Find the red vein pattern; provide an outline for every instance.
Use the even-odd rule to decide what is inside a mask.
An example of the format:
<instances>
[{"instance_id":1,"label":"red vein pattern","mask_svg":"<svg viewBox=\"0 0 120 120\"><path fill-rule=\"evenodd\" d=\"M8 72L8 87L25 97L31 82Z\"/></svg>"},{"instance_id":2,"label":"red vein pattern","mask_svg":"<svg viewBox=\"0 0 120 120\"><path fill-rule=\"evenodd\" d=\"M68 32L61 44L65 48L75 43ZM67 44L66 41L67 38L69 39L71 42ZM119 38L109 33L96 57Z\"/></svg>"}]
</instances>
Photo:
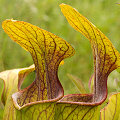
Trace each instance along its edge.
<instances>
[{"instance_id":1,"label":"red vein pattern","mask_svg":"<svg viewBox=\"0 0 120 120\"><path fill-rule=\"evenodd\" d=\"M72 46L64 40L53 34L26 22L10 20L7 20L2 23L2 26L5 31L10 37L12 40L16 42L26 50L29 51L33 59L35 65L36 77L33 83L25 89L22 90L17 92L12 95L13 102L16 109L16 119L19 120L48 120L53 120L54 118L55 111L56 101L63 97L64 92L62 86L59 81L57 74L58 68L59 65L62 60L73 55L75 51L74 50ZM18 85L19 90L23 81L23 80L21 79L18 84ZM24 77L24 75L23 75L19 77Z\"/></svg>"},{"instance_id":2,"label":"red vein pattern","mask_svg":"<svg viewBox=\"0 0 120 120\"><path fill-rule=\"evenodd\" d=\"M67 95L57 102L57 105L55 117L58 120L99 120L100 106L100 104L102 104L106 98L107 96L107 80L108 76L114 69L119 68L120 68L120 55L119 53L114 47L108 38L97 28L89 21L83 16L75 9L68 5L62 4L60 6L63 13L67 20L73 28L82 33L90 42L93 53L94 67L94 93L92 94L77 94Z\"/></svg>"},{"instance_id":3,"label":"red vein pattern","mask_svg":"<svg viewBox=\"0 0 120 120\"><path fill-rule=\"evenodd\" d=\"M74 54L74 50L67 42L55 35L37 27L26 22L10 20L7 20L3 22L2 26L5 31L10 37L13 40L19 44L26 50L30 52L34 62L35 63L36 77L35 81L29 86L28 85L27 89L20 91L19 94L17 93L14 95L18 95L17 101L20 106L22 106L28 103L37 101L55 99L59 99L63 96L63 92L62 87L58 79L57 73L58 67L60 63L63 59L71 56Z\"/></svg>"},{"instance_id":4,"label":"red vein pattern","mask_svg":"<svg viewBox=\"0 0 120 120\"><path fill-rule=\"evenodd\" d=\"M68 5L62 4L60 6L63 13L67 20L74 29L82 33L90 42L93 53L94 67L94 91L93 100L93 104L96 103L100 104L106 99L107 93L107 78L111 71L112 72L114 69L119 68L120 68L120 55L119 53L114 47L108 38L96 27L89 21L83 16L75 9Z\"/></svg>"},{"instance_id":5,"label":"red vein pattern","mask_svg":"<svg viewBox=\"0 0 120 120\"><path fill-rule=\"evenodd\" d=\"M99 118L99 106L87 106L74 104L70 103L72 104L66 103L58 103L56 109L56 111L55 120L98 120Z\"/></svg>"},{"instance_id":6,"label":"red vein pattern","mask_svg":"<svg viewBox=\"0 0 120 120\"><path fill-rule=\"evenodd\" d=\"M16 114L17 118L15 119L20 120L54 120L55 105L55 103L44 103L40 104L36 104L31 106L28 106L22 109L21 111L17 110Z\"/></svg>"},{"instance_id":7,"label":"red vein pattern","mask_svg":"<svg viewBox=\"0 0 120 120\"><path fill-rule=\"evenodd\" d=\"M120 93L118 93L113 95L109 98L109 102L107 106L101 110L101 120L119 120L120 118Z\"/></svg>"}]
</instances>

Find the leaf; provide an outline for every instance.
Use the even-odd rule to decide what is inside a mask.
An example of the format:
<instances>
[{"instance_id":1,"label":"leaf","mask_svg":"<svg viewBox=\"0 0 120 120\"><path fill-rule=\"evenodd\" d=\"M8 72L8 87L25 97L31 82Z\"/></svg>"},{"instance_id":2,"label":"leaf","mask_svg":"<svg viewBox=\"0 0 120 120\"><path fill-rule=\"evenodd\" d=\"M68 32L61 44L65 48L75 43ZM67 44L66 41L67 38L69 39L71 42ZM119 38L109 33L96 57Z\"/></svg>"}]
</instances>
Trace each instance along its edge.
<instances>
[{"instance_id":1,"label":"leaf","mask_svg":"<svg viewBox=\"0 0 120 120\"><path fill-rule=\"evenodd\" d=\"M84 95L80 94L75 94L73 95L69 95L63 96L65 97L61 100L57 102L56 112L55 116L55 120L99 120L100 108L100 106L90 106L90 105L88 106L83 103L87 102L91 102L92 95L87 95L89 94Z\"/></svg>"},{"instance_id":2,"label":"leaf","mask_svg":"<svg viewBox=\"0 0 120 120\"><path fill-rule=\"evenodd\" d=\"M52 120L54 115L54 106L55 102L62 98L64 93L62 86L59 81L57 73L60 62L64 59L73 55L74 55L74 50L72 46L64 40L55 35L36 26L30 24L26 22L18 21L11 19L12 20L7 20L2 23L2 26L5 32L9 35L11 39L17 43L26 50L29 51L33 59L35 65L36 77L33 83L25 89L21 91L17 92L12 95L13 103L19 114L16 115L17 120L21 120L20 115L23 119L27 120L28 119L32 120L34 118L34 120L40 118L44 115L46 115L45 120L50 119ZM26 117L25 113L22 111L26 110L27 113L31 113L32 110L33 112L32 111L33 115L26 114L28 115ZM49 108L50 103L53 108L52 113L50 110L50 106ZM36 118L33 117L37 116Z\"/></svg>"},{"instance_id":3,"label":"leaf","mask_svg":"<svg viewBox=\"0 0 120 120\"><path fill-rule=\"evenodd\" d=\"M119 53L114 47L108 38L94 25L83 16L75 9L70 6L65 4L60 4L61 10L68 21L73 28L78 31L82 33L90 42L93 54L94 66L94 88L93 103L97 103L101 104L106 99L107 95L107 79L109 74L114 70L118 68L120 68L120 55Z\"/></svg>"},{"instance_id":4,"label":"leaf","mask_svg":"<svg viewBox=\"0 0 120 120\"><path fill-rule=\"evenodd\" d=\"M93 74L90 79L88 83L89 89L91 93L94 93L94 74Z\"/></svg>"},{"instance_id":5,"label":"leaf","mask_svg":"<svg viewBox=\"0 0 120 120\"><path fill-rule=\"evenodd\" d=\"M85 88L84 85L80 79L72 75L68 74L67 73L68 76L76 86L82 94L88 93L87 92Z\"/></svg>"},{"instance_id":6,"label":"leaf","mask_svg":"<svg viewBox=\"0 0 120 120\"><path fill-rule=\"evenodd\" d=\"M109 99L109 103L108 104L105 108L101 110L101 120L120 120L120 93L119 93L112 95Z\"/></svg>"},{"instance_id":7,"label":"leaf","mask_svg":"<svg viewBox=\"0 0 120 120\"><path fill-rule=\"evenodd\" d=\"M93 79L94 77L94 93L92 94L77 94L67 95L57 102L56 114L56 119L63 120L88 120L90 119L95 120L99 120L99 109L100 105L104 102L107 96L107 80L109 73L118 68L120 68L120 56L119 52L115 49L109 39L97 28L89 21L83 16L75 9L70 6L65 4L60 4L61 10L68 21L72 27L83 34L90 42L93 54L94 66L94 75L90 78Z\"/></svg>"},{"instance_id":8,"label":"leaf","mask_svg":"<svg viewBox=\"0 0 120 120\"><path fill-rule=\"evenodd\" d=\"M31 66L27 68L16 69L10 70L5 71L0 73L0 77L4 82L4 90L2 96L2 98L1 98L4 105L5 105L4 110L3 116L3 120L8 120L15 119L16 117L15 112L16 114L16 111L13 105L13 102L11 97L13 93L17 92L19 87L20 85L21 87L21 84L24 80L27 75L31 72L34 71L35 67L34 69L34 65ZM19 86L18 85L19 83Z\"/></svg>"},{"instance_id":9,"label":"leaf","mask_svg":"<svg viewBox=\"0 0 120 120\"><path fill-rule=\"evenodd\" d=\"M46 102L48 103L37 104L39 103L32 105L31 105L24 107L20 110L17 110L16 113L16 119L19 120L54 120L54 118L55 108L56 104L51 102Z\"/></svg>"}]
</instances>

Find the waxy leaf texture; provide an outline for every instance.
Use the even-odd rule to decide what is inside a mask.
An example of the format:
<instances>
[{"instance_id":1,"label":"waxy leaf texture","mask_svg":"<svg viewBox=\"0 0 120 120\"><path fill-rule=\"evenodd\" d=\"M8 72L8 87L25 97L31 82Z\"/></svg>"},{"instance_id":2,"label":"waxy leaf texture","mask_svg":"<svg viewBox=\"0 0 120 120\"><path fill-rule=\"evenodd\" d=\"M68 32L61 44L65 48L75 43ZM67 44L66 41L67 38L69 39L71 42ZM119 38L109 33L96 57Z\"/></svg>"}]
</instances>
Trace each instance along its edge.
<instances>
[{"instance_id":1,"label":"waxy leaf texture","mask_svg":"<svg viewBox=\"0 0 120 120\"><path fill-rule=\"evenodd\" d=\"M56 111L56 116L62 120L62 119L69 120L99 120L99 109L100 105L104 102L107 96L107 79L109 74L114 70L118 68L120 68L120 55L119 53L114 47L110 41L99 29L83 16L75 9L70 6L65 4L62 4L60 5L61 9L62 13L63 13L67 20L73 28L82 33L90 42L93 54L94 66L94 73L92 77L92 80L94 77L94 90L93 94L78 94L68 95L64 96L61 100L59 100L57 107L59 108ZM78 111L82 111L84 108L84 112L81 112L81 113ZM58 107L58 106L62 106L60 107ZM78 109L80 110L75 110Z\"/></svg>"},{"instance_id":2,"label":"waxy leaf texture","mask_svg":"<svg viewBox=\"0 0 120 120\"><path fill-rule=\"evenodd\" d=\"M107 79L109 74L114 70L120 67L120 55L118 51L114 47L108 38L97 28L88 20L83 16L75 9L70 6L65 4L60 4L61 10L68 21L73 28L78 31L82 33L90 42L93 54L94 66L94 73L91 78L91 82L94 78L94 84L89 84L90 89L94 93L87 94L83 84L79 79L71 75L68 76L74 81L76 85L80 83L79 88L85 94L74 94L64 95L64 91L62 86L58 78L58 69L59 65L64 63L63 59L73 56L75 52L74 48L67 42L61 38L49 32L31 24L26 22L13 20L5 20L2 24L4 31L8 34L10 38L31 54L34 63L35 64L27 68L18 69L5 71L0 73L0 78L4 80L5 86L4 91L2 97L2 102L4 103L5 107L3 120L99 120L100 112L100 106L105 100L107 96ZM109 103L105 108L101 110L101 120L113 120L120 119L119 94L115 94L110 98ZM22 90L19 90L25 78L28 74L35 70L36 74L36 77L32 84L26 88Z\"/></svg>"},{"instance_id":3,"label":"waxy leaf texture","mask_svg":"<svg viewBox=\"0 0 120 120\"><path fill-rule=\"evenodd\" d=\"M74 50L72 46L64 40L55 35L36 26L30 24L26 22L18 21L11 19L12 20L7 20L2 23L2 26L5 32L9 35L11 39L17 43L26 50L29 51L33 59L35 65L36 77L33 83L26 88L13 94L12 97L14 105L17 111L17 114L16 119L19 120L35 120L39 119L42 120L43 118L46 120L48 119L51 120L54 118L55 108L55 102L56 102L63 97L64 93L61 83L59 81L57 74L59 64L63 64L62 60L73 55L75 51Z\"/></svg>"},{"instance_id":4,"label":"waxy leaf texture","mask_svg":"<svg viewBox=\"0 0 120 120\"><path fill-rule=\"evenodd\" d=\"M120 68L120 55L119 53L114 47L108 38L95 26L88 20L83 16L75 9L70 6L65 4L61 4L60 6L63 13L67 20L74 29L82 33L90 42L93 54L94 66L94 88L93 103L91 104L97 103L95 104L99 104L101 103L106 99L107 95L107 79L109 74L114 70L118 68Z\"/></svg>"},{"instance_id":5,"label":"waxy leaf texture","mask_svg":"<svg viewBox=\"0 0 120 120\"><path fill-rule=\"evenodd\" d=\"M108 104L105 108L101 110L101 120L120 120L120 93L119 93L112 95L109 99L109 103Z\"/></svg>"},{"instance_id":6,"label":"waxy leaf texture","mask_svg":"<svg viewBox=\"0 0 120 120\"><path fill-rule=\"evenodd\" d=\"M72 100L71 103L61 104L63 103L58 103L56 109L56 113L55 120L99 120L99 116L100 106L87 106L75 104L72 104Z\"/></svg>"}]
</instances>

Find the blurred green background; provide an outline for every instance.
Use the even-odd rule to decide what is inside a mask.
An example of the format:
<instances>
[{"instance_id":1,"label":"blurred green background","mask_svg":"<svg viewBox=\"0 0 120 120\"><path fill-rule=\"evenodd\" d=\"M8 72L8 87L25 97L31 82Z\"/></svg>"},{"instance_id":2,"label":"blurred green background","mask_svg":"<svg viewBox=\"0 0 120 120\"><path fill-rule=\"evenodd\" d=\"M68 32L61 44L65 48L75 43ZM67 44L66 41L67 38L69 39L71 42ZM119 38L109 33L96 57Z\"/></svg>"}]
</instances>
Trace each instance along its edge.
<instances>
[{"instance_id":1,"label":"blurred green background","mask_svg":"<svg viewBox=\"0 0 120 120\"><path fill-rule=\"evenodd\" d=\"M69 24L66 19L63 15L60 9L59 4L64 3L68 4L75 8L83 15L87 18L101 30L111 41L117 50L120 52L120 7L116 3L120 1L114 0L110 1L110 0L58 0L0 0L0 72L5 70L30 66L33 62L32 58L31 58L30 54L23 49L17 44L11 40L3 30L1 24L2 26L2 20L14 18L12 19L28 22L55 34L60 37L64 39L68 42L75 48L76 52L76 53L73 57L65 59L64 61L64 65L60 66L58 72L60 81L64 87L65 93L66 94L79 93L78 89L77 89L71 81L66 74L67 73L74 75L80 78L83 82L88 91L88 83L89 79L93 73L94 72L93 67L93 61L91 47L89 42L83 35L72 28ZM114 80L116 78L120 78L118 73L115 71L110 74L108 82L108 90L111 91L115 91L116 89L115 83ZM35 73L33 72L28 76L23 84L22 89L24 88L33 81L35 77ZM4 81L0 80L0 97L4 86L3 82Z\"/></svg>"}]
</instances>

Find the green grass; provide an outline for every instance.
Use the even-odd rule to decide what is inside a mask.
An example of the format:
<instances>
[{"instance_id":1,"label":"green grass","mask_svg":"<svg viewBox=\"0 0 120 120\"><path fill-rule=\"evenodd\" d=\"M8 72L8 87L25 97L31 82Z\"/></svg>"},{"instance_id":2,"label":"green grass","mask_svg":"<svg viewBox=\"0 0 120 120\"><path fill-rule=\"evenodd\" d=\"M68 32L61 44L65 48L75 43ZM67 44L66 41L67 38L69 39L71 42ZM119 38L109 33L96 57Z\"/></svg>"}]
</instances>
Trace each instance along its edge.
<instances>
[{"instance_id":1,"label":"green grass","mask_svg":"<svg viewBox=\"0 0 120 120\"><path fill-rule=\"evenodd\" d=\"M112 1L94 0L86 1L88 0L81 1L83 0L65 0L67 1L61 0L42 0L44 1L38 0L0 0L0 12L1 10L0 18L0 25L1 23L6 19L11 19L11 18L22 21L25 21L44 29L55 34L69 42L75 49L76 50L76 54L72 57L65 60L65 64L59 68L59 78L64 88L65 94L80 93L70 80L66 74L67 73L74 75L80 78L84 83L86 88L88 88L88 83L89 79L93 73L94 72L93 67L93 61L91 47L89 41L80 33L74 30L69 24L63 15L60 9L59 4L64 3L68 4L75 8L83 15L87 18L94 24L108 37L119 52L120 52L120 17L120 7L115 3L119 2L116 0ZM26 67L34 63L29 53L24 50L17 44L11 40L3 30L1 26L1 25L0 26L0 72L9 69L17 68ZM29 79L31 79L31 74L29 78L28 76L24 83L23 87L31 83L27 82L25 82ZM113 81L114 75L113 73L110 78L111 80L110 84L108 80L109 85L110 87ZM3 86L3 82L0 81L0 86ZM114 88L110 88L110 91L116 89ZM33 73L32 78L35 77Z\"/></svg>"}]
</instances>

